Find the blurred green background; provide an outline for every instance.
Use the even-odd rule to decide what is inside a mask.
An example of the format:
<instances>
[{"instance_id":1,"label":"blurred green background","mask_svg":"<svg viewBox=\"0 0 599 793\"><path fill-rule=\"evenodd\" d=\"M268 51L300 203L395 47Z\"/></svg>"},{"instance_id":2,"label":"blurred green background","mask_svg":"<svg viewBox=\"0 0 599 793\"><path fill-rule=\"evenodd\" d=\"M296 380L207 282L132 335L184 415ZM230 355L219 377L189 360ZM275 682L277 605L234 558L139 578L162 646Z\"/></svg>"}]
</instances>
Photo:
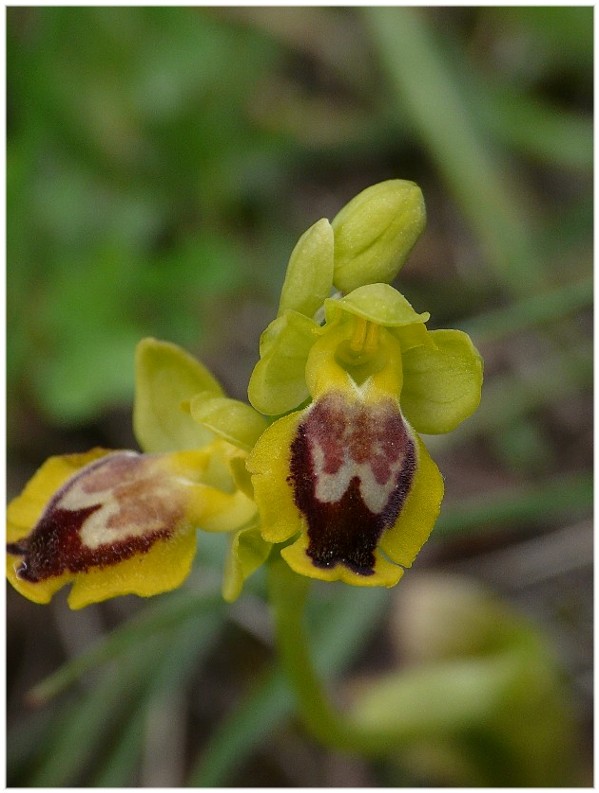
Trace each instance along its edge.
<instances>
[{"instance_id":1,"label":"blurred green background","mask_svg":"<svg viewBox=\"0 0 599 793\"><path fill-rule=\"evenodd\" d=\"M447 496L438 527L412 570L393 593L316 586L312 619L318 664L337 682L440 661L404 655L402 638L389 642L390 626L411 584L435 572L450 586L456 573L490 587L505 609L524 616L532 636L539 630L560 705L552 717L541 707L532 722L559 721L555 732L532 739L505 718L483 742L452 721L443 736L376 762L338 754L314 743L295 718L291 693L276 668L263 576L259 573L237 605L225 608L218 600L223 538L202 538L194 575L184 590L146 603L129 597L71 614L60 596L45 609L8 594L8 784L14 786L378 786L591 784L592 650L592 185L593 9L589 7L330 8L74 8L8 8L7 12L7 322L8 494L14 496L47 455L103 445L117 448L134 444L130 423L135 343L146 334L183 344L212 368L232 397L244 398L261 331L273 317L287 259L298 236L319 217L331 217L362 188L390 177L415 180L425 193L429 223L396 284L418 311L431 311L431 326L467 329L485 358L486 379L480 411L451 436L426 440L446 479ZM570 738L558 780L542 761L563 730ZM30 689L60 667L44 688Z\"/></svg>"}]
</instances>

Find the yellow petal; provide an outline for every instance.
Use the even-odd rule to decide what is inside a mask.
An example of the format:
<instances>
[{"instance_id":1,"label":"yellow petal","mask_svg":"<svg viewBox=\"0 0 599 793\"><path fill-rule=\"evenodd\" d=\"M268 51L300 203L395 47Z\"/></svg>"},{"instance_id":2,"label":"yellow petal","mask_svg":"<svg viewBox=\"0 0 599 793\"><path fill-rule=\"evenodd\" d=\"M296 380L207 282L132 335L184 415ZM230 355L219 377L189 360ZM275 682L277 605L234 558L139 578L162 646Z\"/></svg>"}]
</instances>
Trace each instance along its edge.
<instances>
[{"instance_id":1,"label":"yellow petal","mask_svg":"<svg viewBox=\"0 0 599 793\"><path fill-rule=\"evenodd\" d=\"M323 330L316 323L299 312L288 310L273 321L263 333L260 342L260 358L251 375L248 387L248 397L252 406L261 413L272 416L280 415L296 408L307 399L308 393L304 373L307 358L311 347Z\"/></svg>"},{"instance_id":2,"label":"yellow petal","mask_svg":"<svg viewBox=\"0 0 599 793\"><path fill-rule=\"evenodd\" d=\"M318 399L302 417L291 446L289 485L293 492L294 502L300 510L309 542L305 549L314 567L322 570L318 577L334 580L342 576L335 568L342 567L364 578L375 576L376 550L385 531L394 524L411 488L417 462L415 440L403 419L396 399L385 397L371 403L350 392L333 391ZM378 559L379 583L382 577L387 585L400 578L400 571L385 569L386 565Z\"/></svg>"},{"instance_id":3,"label":"yellow petal","mask_svg":"<svg viewBox=\"0 0 599 793\"><path fill-rule=\"evenodd\" d=\"M394 179L379 183L366 188L341 209L332 222L335 235L335 253L334 284L340 290L348 292L365 284L381 282L390 283L398 272L425 225L425 210L423 197L420 188L412 182Z\"/></svg>"},{"instance_id":4,"label":"yellow petal","mask_svg":"<svg viewBox=\"0 0 599 793\"><path fill-rule=\"evenodd\" d=\"M68 479L88 464L112 452L111 450L96 448L84 453L50 457L28 482L21 494L13 499L7 507L7 539L9 543L17 541L28 534L31 529L38 521L51 498L62 486Z\"/></svg>"},{"instance_id":5,"label":"yellow petal","mask_svg":"<svg viewBox=\"0 0 599 793\"><path fill-rule=\"evenodd\" d=\"M282 550L282 556L296 572L329 581L339 580L363 586L394 586L404 573L393 557L390 562L380 551L385 536L401 518L417 476L418 446L412 432L402 418L397 400L381 393L371 401L368 388L362 392L349 387L345 391L335 390L323 395L307 409L278 420L262 435L248 460L262 525L262 537L270 542L284 542L299 534L295 543ZM419 481L427 482L430 472L427 466ZM432 521L426 528L430 532Z\"/></svg>"},{"instance_id":6,"label":"yellow petal","mask_svg":"<svg viewBox=\"0 0 599 793\"><path fill-rule=\"evenodd\" d=\"M219 396L215 397L209 392L200 392L191 399L189 405L191 415L194 420L231 444L247 451L251 449L267 425L265 418L250 406L240 401Z\"/></svg>"},{"instance_id":7,"label":"yellow petal","mask_svg":"<svg viewBox=\"0 0 599 793\"><path fill-rule=\"evenodd\" d=\"M245 580L259 567L264 563L271 550L271 544L265 541L261 536L259 526L254 524L237 531L232 537L223 580L223 598L229 602L235 601L241 593Z\"/></svg>"},{"instance_id":8,"label":"yellow petal","mask_svg":"<svg viewBox=\"0 0 599 793\"><path fill-rule=\"evenodd\" d=\"M377 400L381 394L399 396L402 386L402 355L401 346L395 336L386 329L359 317L348 315L347 319L338 321L331 325L313 345L309 353L305 368L305 377L310 393L314 399L333 390L361 393L363 398Z\"/></svg>"},{"instance_id":9,"label":"yellow petal","mask_svg":"<svg viewBox=\"0 0 599 793\"><path fill-rule=\"evenodd\" d=\"M325 310L328 323L332 322L341 311L350 313L382 326L395 328L424 323L430 319L430 312L417 313L404 296L388 284L384 283L372 283L360 287L339 299L330 298L325 301Z\"/></svg>"}]
</instances>

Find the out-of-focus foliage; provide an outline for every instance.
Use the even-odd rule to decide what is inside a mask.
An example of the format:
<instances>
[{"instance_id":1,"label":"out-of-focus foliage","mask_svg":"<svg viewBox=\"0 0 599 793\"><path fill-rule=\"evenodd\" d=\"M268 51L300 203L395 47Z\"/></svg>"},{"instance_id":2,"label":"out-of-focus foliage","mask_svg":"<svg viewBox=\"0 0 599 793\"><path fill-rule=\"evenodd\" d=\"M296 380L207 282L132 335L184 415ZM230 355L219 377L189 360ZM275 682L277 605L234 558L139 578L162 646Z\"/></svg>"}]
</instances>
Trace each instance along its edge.
<instances>
[{"instance_id":1,"label":"out-of-focus foliage","mask_svg":"<svg viewBox=\"0 0 599 793\"><path fill-rule=\"evenodd\" d=\"M8 17L9 394L16 397L24 390L55 420L80 422L131 392L131 355L136 338L147 332L194 345L215 318L208 306L224 290L256 288L276 280L285 240L289 239L293 188L306 166L317 176L320 162L330 169L364 170L365 157L379 170L422 138L484 237L494 228L512 233L516 239L489 240L492 263L505 263L506 277L525 284L544 254L523 231L529 222L539 228L538 208L524 203L504 216L503 184L489 184L491 154L526 157L560 167L590 168L592 152L591 123L577 108L560 107L552 94L566 78L570 94L583 98L588 90L590 50L584 25L589 9L500 10L448 16L450 32L395 66L395 39L413 41L413 23L389 9L387 21L376 14L365 17L381 42L381 61L389 60L389 80L382 74L359 11L290 9L236 11L153 8L60 8L15 10ZM567 207L548 202L540 231L553 227L555 213L571 215L575 234L589 210L589 194L568 196ZM461 94L444 98L442 109L431 102L431 91L455 87ZM435 70L446 58L454 74L441 76L448 86L435 84ZM516 171L513 158L497 176L507 189ZM556 26L572 45L556 46ZM558 248L548 268L549 276L557 265ZM428 124L427 117L437 113L440 123ZM528 254L530 261L512 260L520 253ZM468 50L458 48L469 32Z\"/></svg>"},{"instance_id":2,"label":"out-of-focus foliage","mask_svg":"<svg viewBox=\"0 0 599 793\"><path fill-rule=\"evenodd\" d=\"M274 317L287 259L299 234L323 216L331 218L360 189L388 178L410 179L422 186L429 221L397 283L417 310L430 309L433 326L468 330L486 360L482 409L448 440L431 438L430 446L445 476L448 498L428 549L406 580L423 566L462 571L487 581L546 629L565 672L564 693L572 696L581 754L571 785L588 782L590 573L591 457L592 150L593 16L592 7L460 8L303 8L13 7L7 13L8 110L7 257L9 476L16 489L47 454L89 447L89 440L121 446L118 421L106 439L108 418L132 400L134 346L144 334L168 339L208 359L235 397L243 398L263 327ZM200 565L184 591L142 604L126 599L66 616L61 601L49 612L9 596L9 784L31 786L228 786L388 786L451 783L452 775L427 780L397 753L393 762L373 765L328 753L310 743L293 721L293 698L279 670L272 668L263 580L259 576L234 610L216 605L223 548L211 537L202 543ZM401 654L387 648L389 593L348 591L334 586L317 590L311 621L316 662L330 676L360 658L363 670L401 667ZM506 714L506 743L524 742ZM34 712L23 706L23 694L34 686L31 697L41 708ZM511 779L498 763L490 777L498 784ZM448 754L437 744L439 768Z\"/></svg>"},{"instance_id":3,"label":"out-of-focus foliage","mask_svg":"<svg viewBox=\"0 0 599 793\"><path fill-rule=\"evenodd\" d=\"M251 121L252 94L281 57L280 47L266 38L223 23L193 9L137 8L17 9L9 14L9 121L8 150L10 385L23 388L55 419L77 422L90 417L112 401L130 396L132 385L131 357L138 337L148 332L193 345L206 328L205 312L218 293L248 286L259 260L250 257L251 213L262 200L267 217L283 168L278 140Z\"/></svg>"},{"instance_id":4,"label":"out-of-focus foliage","mask_svg":"<svg viewBox=\"0 0 599 793\"><path fill-rule=\"evenodd\" d=\"M354 682L352 714L359 724L397 730L406 736L398 754L399 764L410 768L416 778L456 786L537 786L560 787L572 780L573 725L561 676L545 643L533 627L475 582L458 576L427 574L408 580L400 595L395 591L391 636L404 656L405 669Z\"/></svg>"}]
</instances>

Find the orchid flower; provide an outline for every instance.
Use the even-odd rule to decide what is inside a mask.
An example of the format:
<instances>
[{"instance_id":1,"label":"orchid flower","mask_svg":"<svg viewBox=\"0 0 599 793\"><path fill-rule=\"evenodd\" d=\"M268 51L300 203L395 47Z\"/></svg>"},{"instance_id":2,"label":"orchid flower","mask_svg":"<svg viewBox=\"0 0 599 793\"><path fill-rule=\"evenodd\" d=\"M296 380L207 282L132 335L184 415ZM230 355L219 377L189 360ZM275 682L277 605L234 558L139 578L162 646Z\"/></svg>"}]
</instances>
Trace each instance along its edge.
<instances>
[{"instance_id":1,"label":"orchid flower","mask_svg":"<svg viewBox=\"0 0 599 793\"><path fill-rule=\"evenodd\" d=\"M8 579L28 599L45 604L64 584L73 583L68 602L73 609L122 594L152 595L181 586L192 566L198 530L229 534L229 551L222 592L229 601L240 595L244 580L268 558L275 546L292 571L305 576L363 586L395 586L431 533L443 499L443 480L419 435L450 432L478 408L482 383L482 360L468 336L459 330L427 330L428 312L417 312L391 284L425 225L422 191L412 182L392 180L369 187L349 202L331 222L322 218L304 233L291 254L276 318L261 335L259 358L248 385L249 404L227 398L218 382L201 364L174 344L145 338L137 349L134 427L142 452L99 450L48 459L8 508Z\"/></svg>"}]
</instances>

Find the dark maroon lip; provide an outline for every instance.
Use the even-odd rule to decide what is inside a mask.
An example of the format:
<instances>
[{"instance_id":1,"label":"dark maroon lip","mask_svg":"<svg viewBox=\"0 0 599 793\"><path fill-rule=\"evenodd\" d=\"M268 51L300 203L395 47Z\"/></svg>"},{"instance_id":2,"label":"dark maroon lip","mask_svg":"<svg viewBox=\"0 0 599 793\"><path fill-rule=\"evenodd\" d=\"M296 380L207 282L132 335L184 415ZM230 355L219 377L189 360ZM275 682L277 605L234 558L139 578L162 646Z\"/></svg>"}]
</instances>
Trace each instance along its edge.
<instances>
[{"instance_id":1,"label":"dark maroon lip","mask_svg":"<svg viewBox=\"0 0 599 793\"><path fill-rule=\"evenodd\" d=\"M416 447L395 400L386 399L372 405L357 401L348 401L342 392L331 392L316 402L300 425L291 446L290 479L296 505L306 519L309 543L307 553L317 568L329 569L340 564L365 577L374 574L375 557L374 552L383 532L395 524L411 488L416 468ZM318 497L318 479L325 474L335 477L343 473L348 483L338 499ZM367 505L363 490L366 486L380 489L380 508L375 510ZM365 471L370 471L370 482L364 482Z\"/></svg>"},{"instance_id":2,"label":"dark maroon lip","mask_svg":"<svg viewBox=\"0 0 599 793\"><path fill-rule=\"evenodd\" d=\"M144 468L141 478L138 470L146 464L143 456L132 452L111 453L83 469L65 483L49 502L37 524L27 537L7 545L7 552L23 559L14 567L20 579L35 583L67 573L79 573L111 566L137 555L147 553L157 540L170 538L182 513L181 506L176 503L167 503L152 485L157 475ZM85 522L104 505L102 493L108 494L118 508L108 519L107 525L116 530L114 541L90 548L81 541L81 533ZM64 502L71 490L78 485L89 495L98 494L98 503L76 509L65 508ZM161 525L139 534L128 534L128 525L144 525L149 515L160 515Z\"/></svg>"},{"instance_id":3,"label":"dark maroon lip","mask_svg":"<svg viewBox=\"0 0 599 793\"><path fill-rule=\"evenodd\" d=\"M157 539L169 537L170 532L165 530L100 546L92 550L82 544L79 535L83 525L90 515L99 509L101 505L97 505L79 510L54 509L46 513L32 534L24 540L7 546L8 552L23 556L23 560L16 568L17 576L21 579L34 583L61 575L67 572L75 573L86 572L93 568L101 568L112 565L138 554L147 552Z\"/></svg>"}]
</instances>

